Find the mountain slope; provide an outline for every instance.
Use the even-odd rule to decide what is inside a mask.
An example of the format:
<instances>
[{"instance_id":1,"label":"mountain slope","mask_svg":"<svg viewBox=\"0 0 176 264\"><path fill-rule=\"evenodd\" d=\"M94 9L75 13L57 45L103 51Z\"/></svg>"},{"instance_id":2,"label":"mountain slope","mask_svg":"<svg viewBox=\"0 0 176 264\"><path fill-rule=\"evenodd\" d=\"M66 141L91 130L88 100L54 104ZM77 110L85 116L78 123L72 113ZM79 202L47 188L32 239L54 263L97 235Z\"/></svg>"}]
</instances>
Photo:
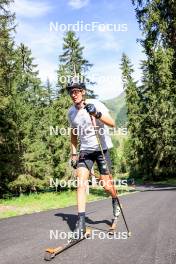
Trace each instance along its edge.
<instances>
[{"instance_id":1,"label":"mountain slope","mask_svg":"<svg viewBox=\"0 0 176 264\"><path fill-rule=\"evenodd\" d=\"M119 126L124 126L127 122L127 118L125 98L125 94L123 91L120 95L112 99L106 100L103 103L107 106L111 113L113 117L116 121L116 124Z\"/></svg>"}]
</instances>

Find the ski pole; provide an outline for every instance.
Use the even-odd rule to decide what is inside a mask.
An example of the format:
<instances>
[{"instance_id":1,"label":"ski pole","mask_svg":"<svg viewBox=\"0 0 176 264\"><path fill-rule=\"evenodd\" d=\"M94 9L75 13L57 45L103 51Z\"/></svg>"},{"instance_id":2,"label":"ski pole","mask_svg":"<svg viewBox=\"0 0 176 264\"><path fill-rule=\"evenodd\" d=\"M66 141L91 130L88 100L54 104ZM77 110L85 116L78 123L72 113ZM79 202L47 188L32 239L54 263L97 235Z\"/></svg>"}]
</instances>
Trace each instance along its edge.
<instances>
[{"instance_id":1,"label":"ski pole","mask_svg":"<svg viewBox=\"0 0 176 264\"><path fill-rule=\"evenodd\" d=\"M97 132L96 127L94 124L94 121L92 115L90 115L91 120L93 128L94 128L95 135L100 149L101 153L103 157L103 159L105 163L106 167L108 171L109 177L111 173L110 172L108 164L104 154L102 146L100 140L99 136ZM123 219L128 233L129 238L131 235L131 233L128 227L123 211L119 200L118 196L116 196L119 207L122 214Z\"/></svg>"}]
</instances>

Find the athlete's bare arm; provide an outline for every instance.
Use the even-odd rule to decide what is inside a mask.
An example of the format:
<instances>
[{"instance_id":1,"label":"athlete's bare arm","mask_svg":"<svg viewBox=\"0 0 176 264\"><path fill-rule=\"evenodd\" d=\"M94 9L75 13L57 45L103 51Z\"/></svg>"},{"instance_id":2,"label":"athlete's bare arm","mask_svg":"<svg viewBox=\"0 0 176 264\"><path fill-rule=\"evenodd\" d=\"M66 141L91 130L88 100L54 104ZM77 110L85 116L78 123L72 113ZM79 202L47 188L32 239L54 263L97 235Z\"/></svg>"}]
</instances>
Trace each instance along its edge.
<instances>
[{"instance_id":1,"label":"athlete's bare arm","mask_svg":"<svg viewBox=\"0 0 176 264\"><path fill-rule=\"evenodd\" d=\"M102 118L98 119L106 125L111 127L115 127L115 122L112 117L108 114L104 115L103 113L101 117Z\"/></svg>"},{"instance_id":2,"label":"athlete's bare arm","mask_svg":"<svg viewBox=\"0 0 176 264\"><path fill-rule=\"evenodd\" d=\"M101 113L101 109L100 112L96 108L94 104L85 104L85 107L84 107L87 111L88 113L96 118L97 118L106 125L111 127L115 127L115 122L107 111L105 114Z\"/></svg>"}]
</instances>

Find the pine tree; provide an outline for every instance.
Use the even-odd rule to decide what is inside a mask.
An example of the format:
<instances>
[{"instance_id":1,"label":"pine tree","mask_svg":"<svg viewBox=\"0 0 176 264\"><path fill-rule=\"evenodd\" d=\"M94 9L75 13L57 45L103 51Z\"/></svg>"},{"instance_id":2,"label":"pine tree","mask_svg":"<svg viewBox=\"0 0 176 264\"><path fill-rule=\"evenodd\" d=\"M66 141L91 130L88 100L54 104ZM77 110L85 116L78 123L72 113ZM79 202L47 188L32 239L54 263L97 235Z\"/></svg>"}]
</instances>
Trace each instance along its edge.
<instances>
[{"instance_id":1,"label":"pine tree","mask_svg":"<svg viewBox=\"0 0 176 264\"><path fill-rule=\"evenodd\" d=\"M54 93L51 82L50 82L49 78L47 78L45 87L46 89L47 94L46 98L47 96L48 105L50 105L50 107L54 98Z\"/></svg>"},{"instance_id":2,"label":"pine tree","mask_svg":"<svg viewBox=\"0 0 176 264\"><path fill-rule=\"evenodd\" d=\"M14 1L8 0L2 0L0 4L0 108L3 109L8 103L10 99L10 95L12 94L13 84L14 64L13 60L14 52L14 41L13 36L15 28L14 21L15 15L13 14L9 11L9 8L10 4Z\"/></svg>"},{"instance_id":3,"label":"pine tree","mask_svg":"<svg viewBox=\"0 0 176 264\"><path fill-rule=\"evenodd\" d=\"M137 0L132 2L136 7L136 15L141 29L143 33L144 38L140 41L144 49L147 59L143 63L143 84L141 89L143 104L143 111L142 132L141 136L143 144L143 151L142 155L143 159L143 171L147 174L149 178L159 179L161 177L170 177L175 175L176 167L175 157L176 145L176 135L175 131L176 123L176 64L176 25L175 27L176 16L175 1L163 1L153 0L147 1Z\"/></svg>"},{"instance_id":4,"label":"pine tree","mask_svg":"<svg viewBox=\"0 0 176 264\"><path fill-rule=\"evenodd\" d=\"M89 80L87 76L87 73L89 70L93 65L94 64L89 63L88 60L83 57L83 53L84 47L80 45L79 38L77 38L75 32L71 31L68 31L64 38L63 50L63 54L59 56L59 60L60 64L59 63L58 78L58 85L61 90L65 88L67 83L72 81L73 76L74 78L76 75L79 81L80 82L95 84ZM95 96L92 90L87 90L87 93L89 97L95 97Z\"/></svg>"},{"instance_id":5,"label":"pine tree","mask_svg":"<svg viewBox=\"0 0 176 264\"><path fill-rule=\"evenodd\" d=\"M17 88L17 92L22 93L20 92L24 92L26 93L30 91L30 92L34 92L35 83L38 81L38 85L41 83L37 77L38 75L38 70L36 70L37 66L37 65L33 63L34 59L32 56L31 50L26 46L22 43L17 47L16 52L16 76Z\"/></svg>"},{"instance_id":6,"label":"pine tree","mask_svg":"<svg viewBox=\"0 0 176 264\"><path fill-rule=\"evenodd\" d=\"M28 47L21 43L20 45L16 50L16 76L15 80L16 82L16 93L13 101L16 114L16 122L18 126L18 142L20 142L22 151L21 160L22 161L21 168L21 172L15 180L9 184L10 188L17 191L30 191L31 189L42 188L50 176L52 176L53 171L51 154L48 145L49 118L50 114L50 109L52 104L51 93L51 87L48 79L47 87L42 86L38 75L37 66L34 62L31 51Z\"/></svg>"},{"instance_id":7,"label":"pine tree","mask_svg":"<svg viewBox=\"0 0 176 264\"><path fill-rule=\"evenodd\" d=\"M0 179L1 185L0 190L1 196L8 188L8 182L14 179L18 173L20 169L20 147L17 140L18 134L18 128L14 119L15 113L13 107L13 98L16 89L14 81L15 77L14 49L14 37L15 25L14 23L15 15L10 12L10 4L14 1L6 0L2 0L0 3Z\"/></svg>"},{"instance_id":8,"label":"pine tree","mask_svg":"<svg viewBox=\"0 0 176 264\"><path fill-rule=\"evenodd\" d=\"M144 114L143 125L143 145L144 149L143 158L143 162L145 170L150 178L156 179L164 175L164 177L174 175L175 160L174 156L175 150L174 137L175 133L174 122L175 115L174 98L171 97L171 91L174 87L172 76L172 65L173 51L162 47L160 47L154 54L153 58L148 61L143 67L144 71L144 75L143 98L145 99L143 105Z\"/></svg>"},{"instance_id":9,"label":"pine tree","mask_svg":"<svg viewBox=\"0 0 176 264\"><path fill-rule=\"evenodd\" d=\"M123 53L122 56L121 66L122 74L123 87L124 87L126 97L127 117L128 117L127 126L129 134L130 147L128 161L130 165L131 173L135 173L139 170L140 160L140 155L141 141L139 136L140 132L141 118L141 109L140 94L136 83L133 79L132 75L134 71L131 63L127 55Z\"/></svg>"}]
</instances>

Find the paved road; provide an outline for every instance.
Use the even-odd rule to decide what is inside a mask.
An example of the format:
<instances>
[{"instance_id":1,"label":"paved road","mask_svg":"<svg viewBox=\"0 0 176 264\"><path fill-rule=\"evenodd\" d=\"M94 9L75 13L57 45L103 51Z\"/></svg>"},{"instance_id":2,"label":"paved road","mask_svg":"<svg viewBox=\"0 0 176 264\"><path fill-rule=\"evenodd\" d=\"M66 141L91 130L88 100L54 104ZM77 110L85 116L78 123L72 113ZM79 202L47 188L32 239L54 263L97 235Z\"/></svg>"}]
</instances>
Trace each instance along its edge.
<instances>
[{"instance_id":1,"label":"paved road","mask_svg":"<svg viewBox=\"0 0 176 264\"><path fill-rule=\"evenodd\" d=\"M51 263L70 264L94 264L155 264L176 264L176 188L157 188L140 188L141 192L121 197L121 202L132 233L132 237L125 239L119 239L126 230L121 217L119 219L118 233L115 239L101 239L97 237L93 240L85 240L56 257ZM54 210L6 219L0 221L0 264L39 264L46 263L43 259L44 249L49 246L55 246L61 243L61 240L54 239L50 240L50 229L55 232L68 231L73 227L76 220L76 207L68 207L70 208ZM111 200L108 199L88 204L87 209L87 224L93 227L106 230L111 220Z\"/></svg>"}]
</instances>

